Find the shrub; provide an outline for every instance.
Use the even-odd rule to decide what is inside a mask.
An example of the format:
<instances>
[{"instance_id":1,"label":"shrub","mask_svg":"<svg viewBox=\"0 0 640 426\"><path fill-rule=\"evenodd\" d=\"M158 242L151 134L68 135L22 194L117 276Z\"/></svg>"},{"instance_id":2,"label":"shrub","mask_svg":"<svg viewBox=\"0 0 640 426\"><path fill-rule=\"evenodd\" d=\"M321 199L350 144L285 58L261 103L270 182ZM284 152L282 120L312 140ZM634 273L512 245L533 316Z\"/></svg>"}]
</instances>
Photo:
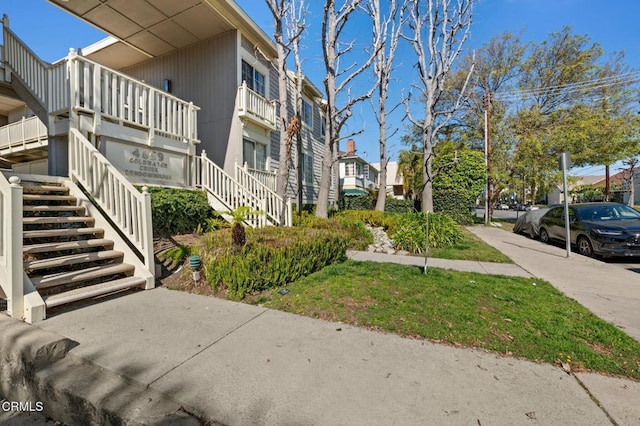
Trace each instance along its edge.
<instances>
[{"instance_id":1,"label":"shrub","mask_svg":"<svg viewBox=\"0 0 640 426\"><path fill-rule=\"evenodd\" d=\"M302 211L303 215L294 215L294 226L302 228L332 230L344 236L348 242L348 248L358 250L362 250L366 249L368 245L373 243L373 234L364 226L365 222L356 217L352 217L344 212L337 212L329 219L317 217ZM367 211L357 211L367 215Z\"/></svg>"},{"instance_id":2,"label":"shrub","mask_svg":"<svg viewBox=\"0 0 640 426\"><path fill-rule=\"evenodd\" d=\"M475 196L470 195L467 191L456 189L442 189L433 192L434 211L437 213L445 213L455 221L460 224L466 225L473 223L473 213L475 205Z\"/></svg>"},{"instance_id":3,"label":"shrub","mask_svg":"<svg viewBox=\"0 0 640 426\"><path fill-rule=\"evenodd\" d=\"M425 248L426 234L426 213L403 214L392 237L396 244L396 248L400 250L405 250L415 254L423 253ZM463 235L460 231L457 224L451 218L446 215L434 213L429 215L429 247L436 248L441 248L457 244L463 239Z\"/></svg>"},{"instance_id":4,"label":"shrub","mask_svg":"<svg viewBox=\"0 0 640 426\"><path fill-rule=\"evenodd\" d=\"M234 255L229 250L221 252L209 259L205 268L206 280L214 287L222 287L227 289L229 297L233 299L241 299L250 293L284 285L317 271L332 263L344 261L346 256L347 239L342 236L325 232L317 231L313 233L299 235L293 242L287 245L247 244L238 255Z\"/></svg>"},{"instance_id":5,"label":"shrub","mask_svg":"<svg viewBox=\"0 0 640 426\"><path fill-rule=\"evenodd\" d=\"M387 198L385 202L385 212L404 213L416 212L415 204L415 200L403 200L391 198Z\"/></svg>"},{"instance_id":6,"label":"shrub","mask_svg":"<svg viewBox=\"0 0 640 426\"><path fill-rule=\"evenodd\" d=\"M202 191L198 191L183 189L152 187L148 189L151 195L152 214L153 228L154 236L166 236L193 232L197 229L207 228L207 219L213 217L213 212L207 201L206 195Z\"/></svg>"},{"instance_id":7,"label":"shrub","mask_svg":"<svg viewBox=\"0 0 640 426\"><path fill-rule=\"evenodd\" d=\"M393 232L400 221L401 215L394 213L382 212L371 210L348 210L339 212L335 217L337 218L342 217L358 220L373 227L383 227L388 232Z\"/></svg>"},{"instance_id":8,"label":"shrub","mask_svg":"<svg viewBox=\"0 0 640 426\"><path fill-rule=\"evenodd\" d=\"M340 210L371 210L374 206L374 202L369 195L362 195L360 196L342 196L340 199Z\"/></svg>"}]
</instances>

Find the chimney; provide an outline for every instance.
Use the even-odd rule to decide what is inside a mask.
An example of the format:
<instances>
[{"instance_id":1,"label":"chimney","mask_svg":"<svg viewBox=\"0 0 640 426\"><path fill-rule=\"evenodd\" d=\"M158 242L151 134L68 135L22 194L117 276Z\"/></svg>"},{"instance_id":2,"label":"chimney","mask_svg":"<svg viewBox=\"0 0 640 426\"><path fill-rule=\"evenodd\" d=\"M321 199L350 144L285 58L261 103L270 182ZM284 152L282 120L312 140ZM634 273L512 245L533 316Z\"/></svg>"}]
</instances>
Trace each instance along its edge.
<instances>
[{"instance_id":1,"label":"chimney","mask_svg":"<svg viewBox=\"0 0 640 426\"><path fill-rule=\"evenodd\" d=\"M354 156L356 151L355 141L352 139L351 139L347 141L347 150L346 155L349 156Z\"/></svg>"}]
</instances>

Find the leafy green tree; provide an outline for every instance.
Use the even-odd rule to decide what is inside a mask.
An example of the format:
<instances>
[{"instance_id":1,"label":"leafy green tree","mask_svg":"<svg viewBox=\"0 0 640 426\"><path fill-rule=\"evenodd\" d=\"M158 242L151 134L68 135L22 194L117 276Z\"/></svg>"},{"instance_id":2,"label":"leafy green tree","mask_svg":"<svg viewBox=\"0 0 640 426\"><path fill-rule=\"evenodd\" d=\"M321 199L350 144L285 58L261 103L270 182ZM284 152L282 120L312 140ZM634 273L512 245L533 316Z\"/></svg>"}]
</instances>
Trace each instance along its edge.
<instances>
[{"instance_id":1,"label":"leafy green tree","mask_svg":"<svg viewBox=\"0 0 640 426\"><path fill-rule=\"evenodd\" d=\"M398 168L397 173L403 177L403 189L405 198L415 200L420 198L422 191L422 154L415 145L411 145L410 149L400 151L398 155Z\"/></svg>"}]
</instances>

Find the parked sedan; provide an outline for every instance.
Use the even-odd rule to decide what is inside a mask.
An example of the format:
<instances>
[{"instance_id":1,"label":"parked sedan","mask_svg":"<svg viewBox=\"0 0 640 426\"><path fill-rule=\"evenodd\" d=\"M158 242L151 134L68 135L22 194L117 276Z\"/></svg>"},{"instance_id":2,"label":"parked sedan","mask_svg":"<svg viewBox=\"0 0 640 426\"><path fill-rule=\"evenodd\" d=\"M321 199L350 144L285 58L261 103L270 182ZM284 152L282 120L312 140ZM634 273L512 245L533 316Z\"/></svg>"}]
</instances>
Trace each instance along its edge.
<instances>
[{"instance_id":1,"label":"parked sedan","mask_svg":"<svg viewBox=\"0 0 640 426\"><path fill-rule=\"evenodd\" d=\"M569 205L570 239L571 243L576 246L579 253L588 256L600 255L605 257L614 256L640 256L640 213L625 205L617 203L586 203ZM557 206L550 209L540 220L540 227L539 234L541 241L546 242L553 240L565 242L565 215L563 206Z\"/></svg>"},{"instance_id":2,"label":"parked sedan","mask_svg":"<svg viewBox=\"0 0 640 426\"><path fill-rule=\"evenodd\" d=\"M550 209L548 208L543 208L541 209L535 209L528 211L524 214L518 217L514 224L513 232L520 234L525 234L532 238L538 238L540 235L540 223L541 217L545 215Z\"/></svg>"}]
</instances>

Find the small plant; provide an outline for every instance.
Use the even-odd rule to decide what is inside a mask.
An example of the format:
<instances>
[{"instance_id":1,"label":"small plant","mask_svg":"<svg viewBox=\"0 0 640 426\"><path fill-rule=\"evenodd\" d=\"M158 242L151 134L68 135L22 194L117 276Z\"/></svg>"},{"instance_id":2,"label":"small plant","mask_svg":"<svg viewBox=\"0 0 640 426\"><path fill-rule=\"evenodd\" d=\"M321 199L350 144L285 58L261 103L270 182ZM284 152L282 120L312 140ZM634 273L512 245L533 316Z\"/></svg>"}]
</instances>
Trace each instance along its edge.
<instances>
[{"instance_id":1,"label":"small plant","mask_svg":"<svg viewBox=\"0 0 640 426\"><path fill-rule=\"evenodd\" d=\"M246 244L246 232L244 227L244 223L249 217L261 214L264 212L254 210L249 206L241 206L228 213L233 219L233 225L231 233L232 249L235 253L239 253Z\"/></svg>"},{"instance_id":2,"label":"small plant","mask_svg":"<svg viewBox=\"0 0 640 426\"><path fill-rule=\"evenodd\" d=\"M183 245L179 244L178 245L162 252L158 254L159 260L163 262L168 269L171 270L175 268L182 263L187 256L194 251Z\"/></svg>"}]
</instances>

